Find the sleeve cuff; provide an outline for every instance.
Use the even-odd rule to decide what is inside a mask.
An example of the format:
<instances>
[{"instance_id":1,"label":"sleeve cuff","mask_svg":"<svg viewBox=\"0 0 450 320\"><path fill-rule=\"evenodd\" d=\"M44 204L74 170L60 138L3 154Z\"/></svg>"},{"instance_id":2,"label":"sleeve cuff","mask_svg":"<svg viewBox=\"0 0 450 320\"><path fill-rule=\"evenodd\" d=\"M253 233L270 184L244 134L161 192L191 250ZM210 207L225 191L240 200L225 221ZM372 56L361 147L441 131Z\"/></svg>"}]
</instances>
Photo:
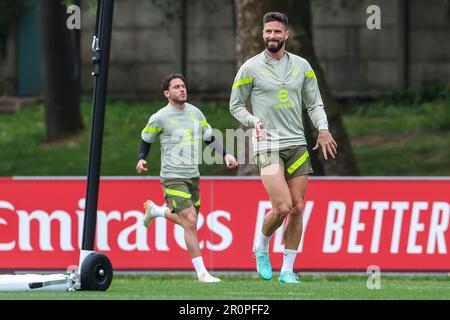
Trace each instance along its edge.
<instances>
[{"instance_id":1,"label":"sleeve cuff","mask_svg":"<svg viewBox=\"0 0 450 320\"><path fill-rule=\"evenodd\" d=\"M255 117L253 120L253 128L256 128L256 124L259 122L261 122L261 120Z\"/></svg>"}]
</instances>

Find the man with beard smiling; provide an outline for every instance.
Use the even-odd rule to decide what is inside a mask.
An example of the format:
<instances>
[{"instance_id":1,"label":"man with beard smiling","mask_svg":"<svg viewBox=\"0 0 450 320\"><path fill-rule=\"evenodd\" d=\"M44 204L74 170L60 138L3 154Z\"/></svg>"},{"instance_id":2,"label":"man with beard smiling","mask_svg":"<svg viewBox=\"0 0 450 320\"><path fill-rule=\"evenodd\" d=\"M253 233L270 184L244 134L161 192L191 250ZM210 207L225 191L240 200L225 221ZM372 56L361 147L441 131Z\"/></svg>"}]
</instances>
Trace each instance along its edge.
<instances>
[{"instance_id":1,"label":"man with beard smiling","mask_svg":"<svg viewBox=\"0 0 450 320\"><path fill-rule=\"evenodd\" d=\"M278 281L282 283L299 283L299 276L294 273L293 267L302 235L303 223L304 196L307 188L308 176L312 171L302 120L302 100L313 124L319 132L314 150L321 148L324 158L328 160L328 154L335 159L337 145L328 129L328 123L315 74L310 65L306 60L285 50L285 43L289 36L288 19L284 14L277 12L269 12L263 16L263 38L266 49L261 53L246 61L238 71L232 89L229 106L231 114L247 127L256 128L253 140L253 148L263 184L272 203L272 209L265 215L262 229L257 238L253 249L258 273L264 280L272 280L272 269L268 251L270 237L283 223L287 217L284 233L284 242L283 263ZM246 103L249 98L252 106L253 115L246 108Z\"/></svg>"}]
</instances>

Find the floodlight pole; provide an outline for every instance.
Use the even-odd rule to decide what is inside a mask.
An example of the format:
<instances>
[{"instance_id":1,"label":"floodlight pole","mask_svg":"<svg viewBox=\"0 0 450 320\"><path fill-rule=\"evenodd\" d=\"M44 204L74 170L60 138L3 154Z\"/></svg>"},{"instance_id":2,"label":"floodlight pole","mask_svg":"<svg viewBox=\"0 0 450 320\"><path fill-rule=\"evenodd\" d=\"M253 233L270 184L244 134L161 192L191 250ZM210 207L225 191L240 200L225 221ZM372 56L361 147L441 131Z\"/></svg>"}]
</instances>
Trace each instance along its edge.
<instances>
[{"instance_id":1,"label":"floodlight pole","mask_svg":"<svg viewBox=\"0 0 450 320\"><path fill-rule=\"evenodd\" d=\"M92 120L88 170L86 198L83 232L82 245L79 264L81 269L84 258L94 251L95 227L96 229L98 197L100 174L105 112L110 48L114 5L114 0L98 0L96 29L92 45L95 55L92 59L94 66L94 71L92 74L94 81Z\"/></svg>"}]
</instances>

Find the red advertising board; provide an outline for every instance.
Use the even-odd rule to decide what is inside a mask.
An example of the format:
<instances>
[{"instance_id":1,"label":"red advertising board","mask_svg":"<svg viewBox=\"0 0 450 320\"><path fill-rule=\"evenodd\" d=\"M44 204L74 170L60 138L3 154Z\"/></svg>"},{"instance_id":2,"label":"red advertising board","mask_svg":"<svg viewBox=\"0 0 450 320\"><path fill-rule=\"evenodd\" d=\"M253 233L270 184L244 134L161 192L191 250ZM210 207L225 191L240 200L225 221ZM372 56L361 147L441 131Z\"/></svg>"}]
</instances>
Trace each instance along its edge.
<instances>
[{"instance_id":1,"label":"red advertising board","mask_svg":"<svg viewBox=\"0 0 450 320\"><path fill-rule=\"evenodd\" d=\"M304 216L304 232L295 266L295 270L357 270L364 271L371 265L379 266L382 270L401 271L450 271L450 233L449 229L450 207L450 179L364 179L311 179L308 186ZM86 180L65 178L25 179L3 178L0 182L0 270L64 269L78 263L82 234ZM185 247L182 228L160 218L156 218L148 230L142 225L142 204L148 198L160 205L164 203L160 181L155 179L103 178L100 184L96 234L96 250L109 256L115 270L192 270L192 265ZM201 207L199 219L199 238L205 263L212 270L253 270L255 261L252 255L255 234L260 228L264 215L272 206L259 179L205 178L201 180ZM274 269L280 269L282 261L283 240L282 227L271 237L270 254Z\"/></svg>"}]
</instances>

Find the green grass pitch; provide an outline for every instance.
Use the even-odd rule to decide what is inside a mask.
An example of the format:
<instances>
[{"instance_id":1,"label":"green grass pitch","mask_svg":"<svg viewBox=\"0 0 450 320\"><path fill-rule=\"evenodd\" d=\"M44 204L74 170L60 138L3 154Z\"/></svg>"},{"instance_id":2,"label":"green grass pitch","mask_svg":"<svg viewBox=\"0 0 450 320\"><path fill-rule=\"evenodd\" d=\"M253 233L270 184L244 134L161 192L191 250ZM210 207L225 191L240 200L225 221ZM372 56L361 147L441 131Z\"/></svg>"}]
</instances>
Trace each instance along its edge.
<instances>
[{"instance_id":1,"label":"green grass pitch","mask_svg":"<svg viewBox=\"0 0 450 320\"><path fill-rule=\"evenodd\" d=\"M48 300L311 300L351 299L361 300L434 299L450 300L450 275L381 275L381 289L367 289L367 275L303 275L301 279L302 283L298 285L289 285L277 283L277 275L270 281L264 281L252 275L235 275L214 273L222 278L222 283L204 284L198 283L193 275L176 275L172 274L164 275L116 275L109 289L104 292L89 292L85 291L69 292L51 292L47 291L35 292L28 291L18 292L0 292L0 300L16 299L37 300L41 299Z\"/></svg>"}]
</instances>

